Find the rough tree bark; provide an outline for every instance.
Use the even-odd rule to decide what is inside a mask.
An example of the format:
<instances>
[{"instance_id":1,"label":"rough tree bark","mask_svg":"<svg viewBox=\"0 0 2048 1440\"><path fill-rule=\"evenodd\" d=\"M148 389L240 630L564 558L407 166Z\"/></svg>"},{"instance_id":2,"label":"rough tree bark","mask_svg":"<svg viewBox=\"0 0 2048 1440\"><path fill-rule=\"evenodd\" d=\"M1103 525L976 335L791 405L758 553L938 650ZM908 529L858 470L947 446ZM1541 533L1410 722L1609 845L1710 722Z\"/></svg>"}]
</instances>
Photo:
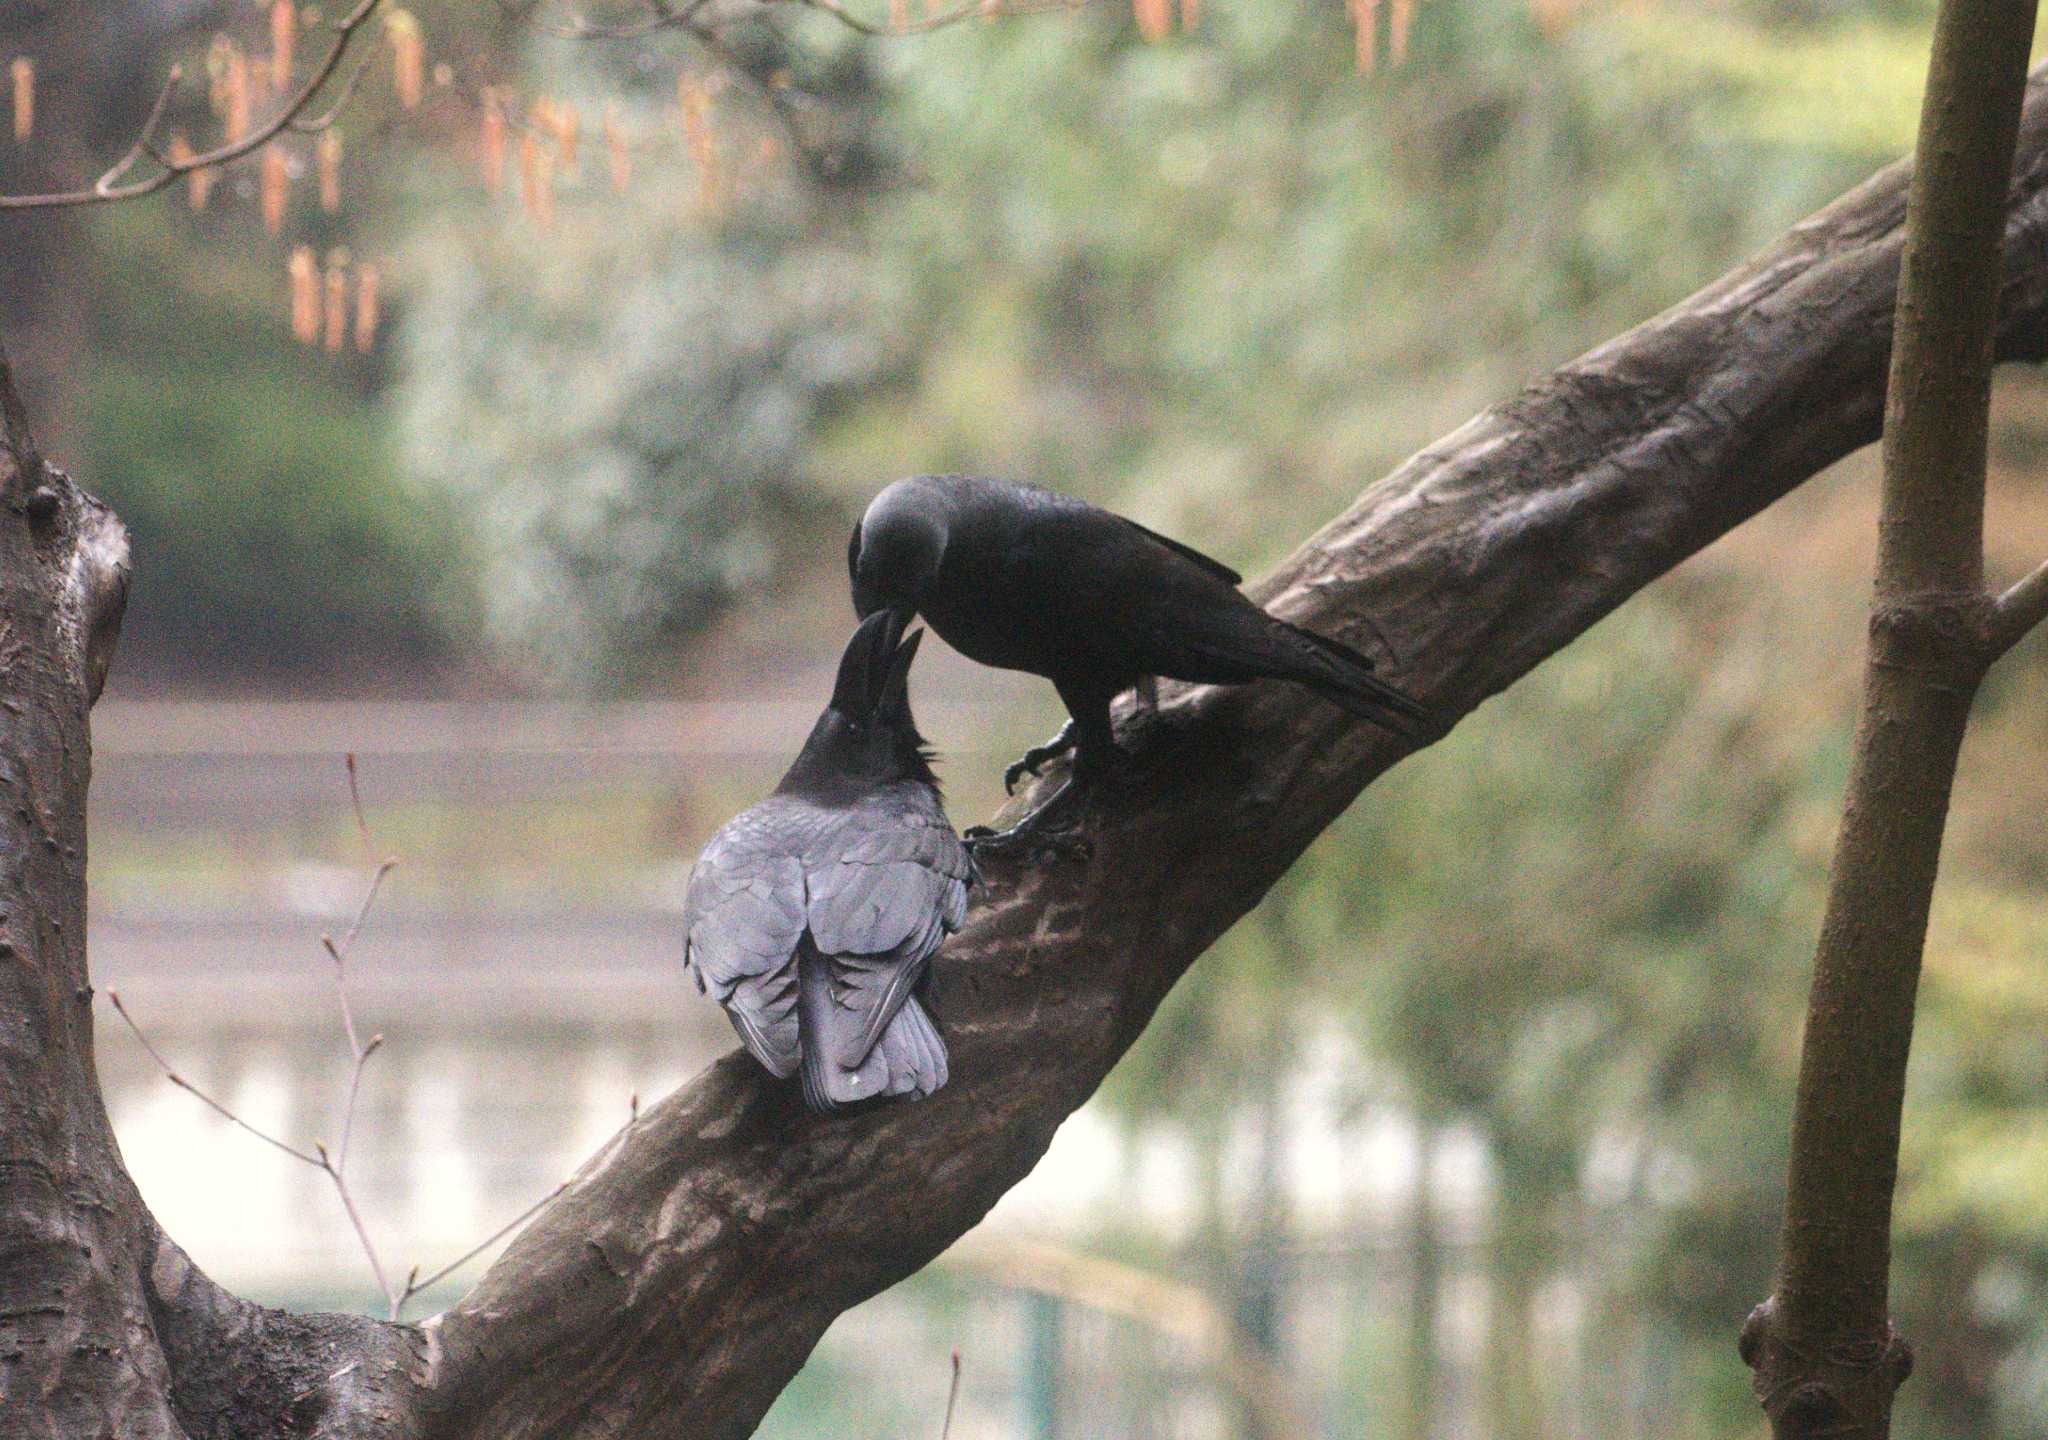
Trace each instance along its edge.
<instances>
[{"instance_id":1,"label":"rough tree bark","mask_svg":"<svg viewBox=\"0 0 2048 1440\"><path fill-rule=\"evenodd\" d=\"M8 1146L0 1199L0 1386L55 1433L249 1440L299 1436L416 1439L746 1436L834 1317L934 1258L1023 1176L1142 1028L1174 981L1401 749L1290 687L1174 691L1138 742L1145 768L1130 800L1089 816L1093 861L994 876L987 902L938 963L934 1003L954 1049L954 1081L928 1103L820 1120L736 1054L646 1113L593 1161L452 1310L418 1327L261 1311L215 1288L161 1235L119 1167L91 1073L81 924L86 695L76 608L65 598L91 504L58 476L55 525L22 500L0 506L0 627L23 658L0 673L0 764L36 802L4 832L0 1119ZM1366 644L1390 643L1396 679L1453 717L1525 674L1652 579L1879 432L1908 170L1895 166L1692 299L1560 370L1411 460L1313 538L1256 593L1280 612ZM2008 360L2048 354L2048 86L2036 84L2011 199L1998 352Z\"/></svg>"},{"instance_id":2,"label":"rough tree bark","mask_svg":"<svg viewBox=\"0 0 2048 1440\"><path fill-rule=\"evenodd\" d=\"M1972 702L1987 667L2039 617L2038 579L2003 599L1984 594L1983 541L1988 416L2006 201L2036 0L1943 0L1936 23L1920 133L1921 164L1911 187L1884 435L1884 480L1875 586L1860 720L1815 964L1794 1116L1785 1218L1775 1292L1744 1324L1740 1348L1779 1440L1826 1436L1878 1440L1888 1435L1894 1394L1912 1368L1912 1350L1889 1321L1890 1224L1918 978L1953 780Z\"/></svg>"}]
</instances>

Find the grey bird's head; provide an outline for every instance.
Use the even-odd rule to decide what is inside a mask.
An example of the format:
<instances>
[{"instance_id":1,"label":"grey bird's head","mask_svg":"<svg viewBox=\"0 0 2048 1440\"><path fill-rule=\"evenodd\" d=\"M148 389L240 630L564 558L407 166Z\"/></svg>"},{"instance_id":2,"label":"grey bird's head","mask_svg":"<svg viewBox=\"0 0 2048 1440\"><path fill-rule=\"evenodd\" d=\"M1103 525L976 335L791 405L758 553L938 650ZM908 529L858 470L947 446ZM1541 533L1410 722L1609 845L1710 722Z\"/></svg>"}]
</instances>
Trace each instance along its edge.
<instances>
[{"instance_id":1,"label":"grey bird's head","mask_svg":"<svg viewBox=\"0 0 2048 1440\"><path fill-rule=\"evenodd\" d=\"M900 612L906 623L923 607L927 592L940 571L948 541L948 518L942 498L913 478L892 483L873 500L853 533L848 546L848 566L855 612L863 620L886 608Z\"/></svg>"},{"instance_id":2,"label":"grey bird's head","mask_svg":"<svg viewBox=\"0 0 2048 1440\"><path fill-rule=\"evenodd\" d=\"M912 716L907 689L908 674L923 635L922 629L904 636L905 619L894 609L883 609L863 621L843 652L832 697L780 788L823 795L847 793L898 780L912 779L936 784L928 750Z\"/></svg>"}]
</instances>

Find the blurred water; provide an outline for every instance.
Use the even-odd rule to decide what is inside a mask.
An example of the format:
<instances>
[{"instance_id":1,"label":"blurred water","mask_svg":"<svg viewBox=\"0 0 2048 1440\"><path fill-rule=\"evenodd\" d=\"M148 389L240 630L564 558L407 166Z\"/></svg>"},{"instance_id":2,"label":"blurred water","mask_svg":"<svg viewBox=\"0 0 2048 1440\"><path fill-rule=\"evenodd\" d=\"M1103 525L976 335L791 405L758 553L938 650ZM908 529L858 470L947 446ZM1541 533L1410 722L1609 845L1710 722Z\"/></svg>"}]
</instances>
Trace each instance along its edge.
<instances>
[{"instance_id":1,"label":"blurred water","mask_svg":"<svg viewBox=\"0 0 2048 1440\"><path fill-rule=\"evenodd\" d=\"M679 902L689 857L726 814L766 790L812 718L809 705L630 706L591 711L508 706L109 705L97 716L91 925L95 984L116 991L170 1065L252 1125L296 1147L337 1143L350 1062L323 933L342 936L362 901L371 857L400 857L349 956L348 994L359 1034L384 1038L365 1070L347 1165L354 1192L388 1271L432 1273L544 1197L628 1118L734 1045L729 1027L680 973ZM1179 1116L1124 1123L1093 1104L1068 1121L1043 1164L966 1243L922 1277L842 1317L762 1433L880 1440L937 1429L951 1347L967 1349L967 1382L953 1440L1060 1434L1201 1439L1249 1433L1221 1332L1229 1307L1180 1277L1197 1273L1200 1163ZM1414 1281L1402 1225L1419 1153L1409 1117L1347 1104L1363 1059L1334 1033L1307 1047L1282 1093L1284 1236L1238 1235L1206 1272L1258 1265L1277 1295L1282 1384L1323 1436L1395 1433L1367 1420L1399 1386L1400 1327ZM103 1085L128 1165L166 1230L223 1284L270 1303L380 1308L365 1258L324 1175L230 1125L164 1076L106 1004L97 1008ZM1446 1415L1470 1404L1485 1319L1480 1147L1454 1134L1439 1147L1435 1178L1446 1265L1440 1331ZM1081 1287L1018 1259L1050 1241L1059 1254L1097 1251L1104 1240L1155 1259ZM1003 747L954 755L952 805L961 824L994 808ZM1257 1125L1235 1118L1223 1176L1235 1211L1246 1212L1259 1166ZM339 754L356 750L371 847L355 829ZM456 1298L489 1256L413 1302L415 1318ZM937 705L927 729L972 733L983 717ZM1575 1351L1574 1300L1558 1294L1556 1354Z\"/></svg>"}]
</instances>

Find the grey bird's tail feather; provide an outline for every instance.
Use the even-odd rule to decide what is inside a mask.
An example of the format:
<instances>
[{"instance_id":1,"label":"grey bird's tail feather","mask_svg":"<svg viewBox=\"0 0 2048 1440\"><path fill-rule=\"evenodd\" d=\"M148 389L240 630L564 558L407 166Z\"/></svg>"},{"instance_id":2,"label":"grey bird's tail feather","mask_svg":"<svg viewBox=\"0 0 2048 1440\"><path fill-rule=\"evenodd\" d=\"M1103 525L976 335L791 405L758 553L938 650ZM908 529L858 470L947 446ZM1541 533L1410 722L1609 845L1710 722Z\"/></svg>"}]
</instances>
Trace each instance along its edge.
<instances>
[{"instance_id":1,"label":"grey bird's tail feather","mask_svg":"<svg viewBox=\"0 0 2048 1440\"><path fill-rule=\"evenodd\" d=\"M1409 739L1424 738L1437 724L1430 710L1375 674L1372 660L1347 645L1285 621L1274 621L1309 649L1309 672L1298 677L1299 681L1352 714Z\"/></svg>"},{"instance_id":2,"label":"grey bird's tail feather","mask_svg":"<svg viewBox=\"0 0 2048 1440\"><path fill-rule=\"evenodd\" d=\"M931 1019L915 996L907 996L872 1048L855 1067L844 1067L832 1060L860 1030L861 1016L834 1003L830 993L829 959L817 955L807 944L799 958L800 978L801 1082L805 1103L814 1111L827 1111L880 1096L913 1094L923 1099L944 1085L948 1078L948 1053Z\"/></svg>"}]
</instances>

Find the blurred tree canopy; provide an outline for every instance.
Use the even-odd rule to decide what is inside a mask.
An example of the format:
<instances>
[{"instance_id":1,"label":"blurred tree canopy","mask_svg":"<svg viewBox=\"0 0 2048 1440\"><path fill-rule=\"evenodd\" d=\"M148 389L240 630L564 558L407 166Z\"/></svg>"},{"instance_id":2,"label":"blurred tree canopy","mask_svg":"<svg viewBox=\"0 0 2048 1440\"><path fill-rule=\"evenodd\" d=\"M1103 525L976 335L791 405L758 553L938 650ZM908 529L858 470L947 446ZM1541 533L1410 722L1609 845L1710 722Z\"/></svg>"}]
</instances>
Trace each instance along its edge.
<instances>
[{"instance_id":1,"label":"blurred tree canopy","mask_svg":"<svg viewBox=\"0 0 2048 1440\"><path fill-rule=\"evenodd\" d=\"M330 215L309 204L310 146L289 153L300 182L284 239L250 244L255 194L242 175L201 215L170 203L90 222L101 276L153 272L171 317L225 309L256 329L283 310L285 252L292 241L384 259L398 333L375 354L273 366L364 442L322 477L385 556L407 553L410 508L437 495L467 514L401 607L375 594L313 596L281 645L264 638L259 606L217 592L202 557L156 556L146 582L187 618L164 630L199 665L344 662L351 650L420 651L554 685L629 680L732 599L788 572L887 478L916 469L977 468L1033 478L1116 501L1255 565L1278 556L1294 531L1269 519L1319 514L1414 447L1573 351L1658 308L1908 142L1922 6L1854 18L1798 4L1594 11L1479 0L1418 11L1409 63L1361 78L1342 5L1208 5L1197 28L1150 44L1116 5L876 41L810 11L762 11L727 31L723 66L676 35L565 42L517 7L484 19L441 2L414 6L447 73L413 116L373 82L343 121L345 205ZM236 456L165 453L165 433L232 401L174 346L140 346L127 403L81 402L80 422L137 514L195 501L146 498ZM578 107L582 145L544 150L558 196L547 226L478 182L478 93L506 95L517 147L540 98ZM290 539L224 491L207 524L268 566L255 580L281 615L304 589ZM149 331L111 297L94 308L97 339L118 349ZM612 106L632 176L614 195L598 118ZM693 122L677 113L677 70L697 96ZM169 260L195 241L208 264Z\"/></svg>"}]
</instances>

